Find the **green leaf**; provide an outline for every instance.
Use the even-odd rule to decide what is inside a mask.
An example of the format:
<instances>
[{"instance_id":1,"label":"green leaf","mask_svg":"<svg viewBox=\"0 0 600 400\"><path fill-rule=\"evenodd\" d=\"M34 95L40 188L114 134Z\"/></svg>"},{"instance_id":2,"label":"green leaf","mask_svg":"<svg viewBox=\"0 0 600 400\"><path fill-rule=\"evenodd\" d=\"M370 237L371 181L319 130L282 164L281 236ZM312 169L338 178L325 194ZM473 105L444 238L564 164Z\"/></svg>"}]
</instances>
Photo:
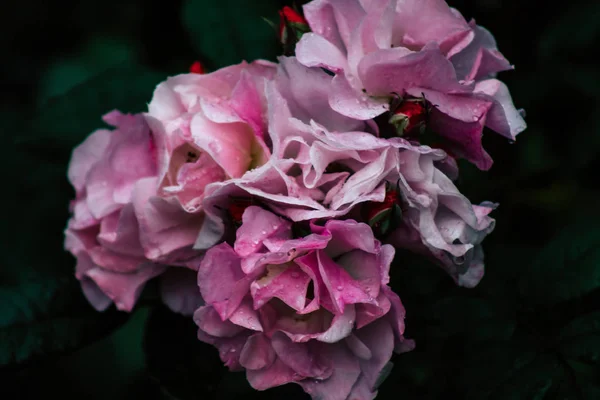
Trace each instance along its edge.
<instances>
[{"instance_id":1,"label":"green leaf","mask_svg":"<svg viewBox=\"0 0 600 400\"><path fill-rule=\"evenodd\" d=\"M547 244L531 267L526 270L519 282L519 288L523 299L533 306L547 306L582 296L600 287L600 225L596 219L589 218L582 221L578 221L565 229L556 237Z\"/></svg>"},{"instance_id":2,"label":"green leaf","mask_svg":"<svg viewBox=\"0 0 600 400\"><path fill-rule=\"evenodd\" d=\"M8 367L15 368L27 362L31 362L44 356L55 355L77 349L103 337L121 325L128 316L113 309L100 313L93 309L84 297L79 284L74 277L65 278L46 278L35 281L27 281L20 285L0 287L0 367L4 368Z\"/></svg>"},{"instance_id":3,"label":"green leaf","mask_svg":"<svg viewBox=\"0 0 600 400\"><path fill-rule=\"evenodd\" d=\"M197 50L212 67L216 68L239 63L243 60L250 62L256 59L269 59L274 60L280 51L275 30L265 22L264 18L271 20L278 20L277 12L280 7L280 2L276 0L267 0L256 2L241 0L224 0L209 2L202 0L186 0L183 9L183 23L188 31Z\"/></svg>"},{"instance_id":4,"label":"green leaf","mask_svg":"<svg viewBox=\"0 0 600 400\"><path fill-rule=\"evenodd\" d=\"M28 150L55 148L69 151L95 130L104 126L101 117L106 113L116 109L126 113L134 113L146 111L148 103L151 99L155 86L167 77L139 65L126 63L109 69L98 75L74 87L62 95L51 99L42 107L31 122L28 133L17 138L17 144L23 146Z\"/></svg>"}]
</instances>

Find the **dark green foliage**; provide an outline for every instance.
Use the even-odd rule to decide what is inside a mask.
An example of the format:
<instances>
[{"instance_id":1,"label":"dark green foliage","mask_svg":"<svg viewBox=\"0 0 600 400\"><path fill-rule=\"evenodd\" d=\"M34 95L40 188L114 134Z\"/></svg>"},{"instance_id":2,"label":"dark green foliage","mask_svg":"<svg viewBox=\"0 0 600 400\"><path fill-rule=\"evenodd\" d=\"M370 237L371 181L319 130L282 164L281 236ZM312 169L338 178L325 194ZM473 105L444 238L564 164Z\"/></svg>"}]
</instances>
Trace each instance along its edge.
<instances>
[{"instance_id":1,"label":"dark green foliage","mask_svg":"<svg viewBox=\"0 0 600 400\"><path fill-rule=\"evenodd\" d=\"M256 59L268 59L274 61L280 50L275 30L265 19L278 23L279 18L277 12L282 2L275 0L248 1L232 0L222 0L209 3L203 0L185 0L182 10L182 20L188 32L197 51L204 56L210 67L215 69L225 66L239 63L243 60L250 62Z\"/></svg>"},{"instance_id":2,"label":"dark green foliage","mask_svg":"<svg viewBox=\"0 0 600 400\"><path fill-rule=\"evenodd\" d=\"M125 321L125 316L113 309L100 314L90 306L84 297L77 281L67 277L55 278L46 278L35 281L28 281L20 285L8 287L0 286L0 367L13 368L45 356L51 356L77 349L106 335Z\"/></svg>"}]
</instances>

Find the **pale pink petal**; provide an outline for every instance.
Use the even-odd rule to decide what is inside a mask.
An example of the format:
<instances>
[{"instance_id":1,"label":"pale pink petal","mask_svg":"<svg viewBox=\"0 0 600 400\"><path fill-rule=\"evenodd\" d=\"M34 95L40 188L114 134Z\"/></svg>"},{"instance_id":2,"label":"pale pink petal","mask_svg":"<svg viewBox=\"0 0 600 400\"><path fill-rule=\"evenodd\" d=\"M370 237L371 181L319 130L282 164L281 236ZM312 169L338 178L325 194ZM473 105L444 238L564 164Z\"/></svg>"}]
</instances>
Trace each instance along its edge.
<instances>
[{"instance_id":1,"label":"pale pink petal","mask_svg":"<svg viewBox=\"0 0 600 400\"><path fill-rule=\"evenodd\" d=\"M512 140L514 140L519 133L526 129L526 124L520 112L515 108L507 86L503 83L495 79L489 79L477 83L474 93L482 93L491 97L493 101L493 105L487 115L486 122L486 126L498 133Z\"/></svg>"},{"instance_id":2,"label":"pale pink petal","mask_svg":"<svg viewBox=\"0 0 600 400\"><path fill-rule=\"evenodd\" d=\"M157 178L146 178L138 181L135 188L132 201L137 219L140 226L140 240L145 252L146 257L152 260L167 260L172 253L193 246L202 223L203 217L202 213L191 214L184 211L178 202L156 196Z\"/></svg>"},{"instance_id":3,"label":"pale pink petal","mask_svg":"<svg viewBox=\"0 0 600 400\"><path fill-rule=\"evenodd\" d=\"M87 174L97 162L101 159L109 144L112 133L108 130L97 130L89 136L78 146L74 149L69 163L68 176L70 182L78 193L82 191L85 187Z\"/></svg>"},{"instance_id":4,"label":"pale pink petal","mask_svg":"<svg viewBox=\"0 0 600 400\"><path fill-rule=\"evenodd\" d=\"M104 294L111 299L119 310L130 312L135 304L146 282L152 278L160 274L165 270L164 266L148 263L139 266L137 272L127 273L120 273L108 271L100 268L92 268L85 273L85 276L94 281Z\"/></svg>"}]
</instances>

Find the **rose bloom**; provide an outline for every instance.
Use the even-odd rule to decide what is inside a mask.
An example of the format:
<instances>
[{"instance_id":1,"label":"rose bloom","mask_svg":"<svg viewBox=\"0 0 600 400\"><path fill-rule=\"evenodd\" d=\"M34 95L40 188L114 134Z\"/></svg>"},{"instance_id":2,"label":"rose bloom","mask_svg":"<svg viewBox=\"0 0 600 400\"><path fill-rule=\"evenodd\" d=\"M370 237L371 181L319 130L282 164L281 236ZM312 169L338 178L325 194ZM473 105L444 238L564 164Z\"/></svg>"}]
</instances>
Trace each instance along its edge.
<instances>
[{"instance_id":1,"label":"rose bloom","mask_svg":"<svg viewBox=\"0 0 600 400\"><path fill-rule=\"evenodd\" d=\"M264 91L265 82L271 78L275 71L274 64L264 61L256 61L250 64L245 62L224 68L208 74L182 74L168 79L156 87L146 118L157 138L158 172L158 192L162 197L176 197L185 210L194 213L200 211L205 188L209 183L240 177L247 171L265 163L270 155L266 130L266 103Z\"/></svg>"},{"instance_id":2,"label":"rose bloom","mask_svg":"<svg viewBox=\"0 0 600 400\"><path fill-rule=\"evenodd\" d=\"M120 310L131 311L146 282L152 278L161 275L161 290L164 301L176 311L189 314L202 300L188 283L193 280L195 271L177 267L167 268L166 264L187 267L198 263L193 261L197 252L191 248L202 220L195 216L190 217L176 202L155 197L157 168L154 139L142 115L126 115L114 111L104 116L104 121L117 128L115 130L101 129L94 132L84 142L74 149L68 171L68 177L76 192L76 198L71 205L72 216L66 230L65 248L77 258L76 276L81 282L84 293L92 305L99 310L105 310L113 301Z\"/></svg>"},{"instance_id":3,"label":"rose bloom","mask_svg":"<svg viewBox=\"0 0 600 400\"><path fill-rule=\"evenodd\" d=\"M482 169L490 169L493 160L481 146L482 129L486 126L511 140L527 126L513 104L507 87L494 77L497 72L513 68L496 48L495 40L488 31L472 22L468 24L457 10L449 8L443 0L412 1L378 0L366 2L357 0L314 0L304 6L304 13L312 32L304 34L296 48L296 55L301 63L309 67L322 67L336 75L328 89L330 106L340 114L360 120L368 120L388 111L394 114L399 112L402 117L411 117L415 110L406 110L407 99L421 101L430 109L427 122L430 128L441 137L442 145L456 156L467 159ZM391 106L399 97L400 105Z\"/></svg>"},{"instance_id":4,"label":"rose bloom","mask_svg":"<svg viewBox=\"0 0 600 400\"><path fill-rule=\"evenodd\" d=\"M269 129L274 152L268 163L236 179L210 185L204 203L206 218L195 246L200 249L208 249L223 238L232 236L239 217L232 216L231 209L239 206L239 201L261 204L293 221L300 221L318 218L363 218L364 213L358 211L367 204L378 204L385 201L387 188L393 187L401 192L403 214L390 223L401 226L387 239L396 246L427 254L442 265L456 281L467 286L474 286L483 275L483 255L481 249L474 249L494 228L493 220L481 209L471 204L458 190L446 174L456 174L455 166L443 164L447 157L443 151L426 146L417 146L400 137L386 139L377 137L366 123L359 126L370 131L330 131L325 125L347 127L348 120L327 107L313 107L312 104L322 102L328 93L313 91L312 102L302 103L304 90L333 78L320 71L302 66L293 58L280 58L277 76L267 90L269 110ZM295 86L293 82L304 76L303 88Z\"/></svg>"},{"instance_id":5,"label":"rose bloom","mask_svg":"<svg viewBox=\"0 0 600 400\"><path fill-rule=\"evenodd\" d=\"M323 226L311 221L306 236L293 235L291 222L257 206L249 206L244 211L242 224L237 232L233 247L225 242L208 250L199 268L198 281L201 293L207 304L196 311L194 318L199 328L199 338L218 347L223 362L232 370L245 369L249 382L254 388L261 390L291 382L297 383L314 398L327 399L374 398L379 376L395 350L401 352L413 349L413 342L404 338L404 309L398 297L388 286L388 270L394 255L394 248L377 241L368 225L350 220L328 220Z\"/></svg>"}]
</instances>

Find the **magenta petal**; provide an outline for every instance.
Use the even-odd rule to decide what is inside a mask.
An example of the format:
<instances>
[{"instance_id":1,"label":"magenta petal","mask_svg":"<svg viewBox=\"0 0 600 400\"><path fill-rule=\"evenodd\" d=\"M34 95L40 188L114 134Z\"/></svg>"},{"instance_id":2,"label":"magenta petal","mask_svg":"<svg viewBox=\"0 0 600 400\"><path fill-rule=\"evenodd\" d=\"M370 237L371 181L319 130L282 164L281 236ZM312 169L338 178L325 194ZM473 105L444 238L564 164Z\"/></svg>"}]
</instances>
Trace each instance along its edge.
<instances>
[{"instance_id":1,"label":"magenta petal","mask_svg":"<svg viewBox=\"0 0 600 400\"><path fill-rule=\"evenodd\" d=\"M368 360L372 357L372 353L368 346L363 343L355 334L351 334L345 338L345 342L348 347L357 358L364 360Z\"/></svg>"},{"instance_id":2,"label":"magenta petal","mask_svg":"<svg viewBox=\"0 0 600 400\"><path fill-rule=\"evenodd\" d=\"M379 243L375 238L371 229L366 223L358 223L352 220L346 220L342 221L336 220L330 220L325 225L326 229L330 232L332 237L325 251L331 258L335 258L345 253L355 250L361 250L370 253L374 253L379 251Z\"/></svg>"},{"instance_id":3,"label":"magenta petal","mask_svg":"<svg viewBox=\"0 0 600 400\"><path fill-rule=\"evenodd\" d=\"M275 297L280 299L286 304L298 311L302 310L305 306L306 294L308 286L311 280L298 266L294 265L287 266L283 265L278 268L274 265L267 266L268 275L252 283L251 288L251 292L256 305L265 303Z\"/></svg>"},{"instance_id":4,"label":"magenta petal","mask_svg":"<svg viewBox=\"0 0 600 400\"><path fill-rule=\"evenodd\" d=\"M242 219L243 225L236 231L236 241L234 247L237 254L241 257L245 257L257 251L262 245L262 241L272 235L280 231L291 231L291 224L287 221L268 211L256 206L250 206L244 212Z\"/></svg>"},{"instance_id":5,"label":"magenta petal","mask_svg":"<svg viewBox=\"0 0 600 400\"><path fill-rule=\"evenodd\" d=\"M173 311L185 315L192 315L194 311L204 304L204 303L197 284L197 272L186 268L176 267L166 269L168 270L160 277L160 290L162 301Z\"/></svg>"},{"instance_id":6,"label":"magenta petal","mask_svg":"<svg viewBox=\"0 0 600 400\"><path fill-rule=\"evenodd\" d=\"M318 251L319 272L335 306L338 313L342 314L346 304L365 303L373 302L373 300L352 278L348 273L339 266L323 251Z\"/></svg>"},{"instance_id":7,"label":"magenta petal","mask_svg":"<svg viewBox=\"0 0 600 400\"><path fill-rule=\"evenodd\" d=\"M390 300L387 295L387 291L383 290L384 291L380 291L379 295L376 300L375 304L356 304L356 324L357 330L386 315L391 308L391 304Z\"/></svg>"},{"instance_id":8,"label":"magenta petal","mask_svg":"<svg viewBox=\"0 0 600 400\"><path fill-rule=\"evenodd\" d=\"M279 359L277 357L272 364L265 368L254 370L247 370L246 374L248 381L253 388L257 390L263 390L293 382L303 378L293 371L293 369L289 367Z\"/></svg>"},{"instance_id":9,"label":"magenta petal","mask_svg":"<svg viewBox=\"0 0 600 400\"><path fill-rule=\"evenodd\" d=\"M325 379L331 375L331 368L323 363L319 356L314 352L310 343L295 343L289 339L286 335L280 332L276 332L271 339L272 345L279 359L301 376L319 379Z\"/></svg>"},{"instance_id":10,"label":"magenta petal","mask_svg":"<svg viewBox=\"0 0 600 400\"><path fill-rule=\"evenodd\" d=\"M492 105L491 100L479 98L470 94L447 94L432 90L417 88L406 91L410 94L417 97L424 96L432 105L438 111L452 118L463 122L470 123L482 120Z\"/></svg>"},{"instance_id":11,"label":"magenta petal","mask_svg":"<svg viewBox=\"0 0 600 400\"><path fill-rule=\"evenodd\" d=\"M236 371L242 369L240 362L240 355L243 348L249 335L245 332L230 338L220 338L209 335L200 329L198 331L198 339L204 342L215 345L218 348L220 357L224 364L232 371Z\"/></svg>"},{"instance_id":12,"label":"magenta petal","mask_svg":"<svg viewBox=\"0 0 600 400\"><path fill-rule=\"evenodd\" d=\"M198 271L198 283L202 296L208 304L212 304L223 320L229 318L241 303L249 288L250 282L241 269L240 262L240 258L228 244L223 243L214 247L207 251Z\"/></svg>"},{"instance_id":13,"label":"magenta petal","mask_svg":"<svg viewBox=\"0 0 600 400\"><path fill-rule=\"evenodd\" d=\"M391 260L383 263L377 255L358 250L353 250L342 255L335 261L338 265L342 266L344 270L348 272L353 279L358 282L362 289L372 297L377 297L382 283L382 270L382 266L389 265Z\"/></svg>"},{"instance_id":14,"label":"magenta petal","mask_svg":"<svg viewBox=\"0 0 600 400\"><path fill-rule=\"evenodd\" d=\"M248 370L258 370L270 367L276 358L276 354L268 338L263 333L258 333L249 337L242 350L240 356L240 364Z\"/></svg>"},{"instance_id":15,"label":"magenta petal","mask_svg":"<svg viewBox=\"0 0 600 400\"><path fill-rule=\"evenodd\" d=\"M401 352L411 350L414 346L414 342L408 340L403 337L405 326L404 320L405 318L406 312L402 303L398 295L389 288L385 288L384 290L387 294L388 299L390 300L392 305L389 316L389 320L391 324L397 341L395 349L396 352Z\"/></svg>"},{"instance_id":16,"label":"magenta petal","mask_svg":"<svg viewBox=\"0 0 600 400\"><path fill-rule=\"evenodd\" d=\"M247 71L243 71L237 84L232 93L229 105L234 112L244 121L250 125L260 142L264 141L266 133L266 125L263 114L264 110L257 106L263 103L264 89L266 79L272 79L273 71L269 68L270 71L263 77L255 77L262 82L257 83L251 73ZM259 158L261 166L266 162L266 158ZM265 146L264 151L264 157L270 156Z\"/></svg>"},{"instance_id":17,"label":"magenta petal","mask_svg":"<svg viewBox=\"0 0 600 400\"><path fill-rule=\"evenodd\" d=\"M258 312L253 308L252 300L247 296L240 305L230 317L229 319L232 323L250 330L257 331L262 331L263 329Z\"/></svg>"},{"instance_id":18,"label":"magenta petal","mask_svg":"<svg viewBox=\"0 0 600 400\"><path fill-rule=\"evenodd\" d=\"M298 382L308 394L313 398L317 398L323 400L347 400L352 388L360 375L360 367L357 358L342 344L334 344L324 348L321 355L330 361L333 367L333 373L328 379L323 381L317 380L305 380Z\"/></svg>"},{"instance_id":19,"label":"magenta petal","mask_svg":"<svg viewBox=\"0 0 600 400\"><path fill-rule=\"evenodd\" d=\"M331 322L331 326L324 333L315 336L315 339L327 343L336 343L349 335L353 330L356 317L355 306L352 304L348 304L344 309L343 314L335 314Z\"/></svg>"},{"instance_id":20,"label":"magenta petal","mask_svg":"<svg viewBox=\"0 0 600 400\"><path fill-rule=\"evenodd\" d=\"M483 120L474 122L465 122L454 119L434 108L431 113L430 126L448 141L447 147L455 156L464 158L476 165L479 169L486 170L492 167L493 162L489 154L483 149L482 142Z\"/></svg>"},{"instance_id":21,"label":"magenta petal","mask_svg":"<svg viewBox=\"0 0 600 400\"><path fill-rule=\"evenodd\" d=\"M371 350L372 355L369 359L360 358L361 371L367 382L371 391L376 391L375 385L379 376L381 371L391 358L393 353L395 344L394 333L388 322L384 320L379 320L356 332L356 336L365 346Z\"/></svg>"},{"instance_id":22,"label":"magenta petal","mask_svg":"<svg viewBox=\"0 0 600 400\"><path fill-rule=\"evenodd\" d=\"M194 321L199 328L207 334L216 337L221 337L230 338L235 336L244 330L244 328L234 324L228 320L222 321L215 309L211 306L203 306L194 312Z\"/></svg>"}]
</instances>

